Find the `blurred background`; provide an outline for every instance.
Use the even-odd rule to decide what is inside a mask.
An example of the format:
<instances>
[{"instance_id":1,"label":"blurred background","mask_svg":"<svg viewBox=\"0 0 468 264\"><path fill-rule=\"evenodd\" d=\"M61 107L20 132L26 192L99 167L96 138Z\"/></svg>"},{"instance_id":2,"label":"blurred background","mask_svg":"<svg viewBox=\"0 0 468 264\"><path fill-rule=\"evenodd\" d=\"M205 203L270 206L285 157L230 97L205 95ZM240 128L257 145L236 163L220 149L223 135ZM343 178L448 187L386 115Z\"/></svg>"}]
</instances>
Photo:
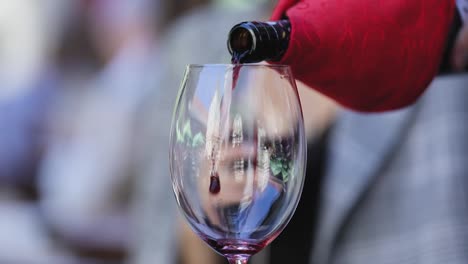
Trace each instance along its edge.
<instances>
[{"instance_id":1,"label":"blurred background","mask_svg":"<svg viewBox=\"0 0 468 264\"><path fill-rule=\"evenodd\" d=\"M224 263L222 258L218 257L193 235L180 218L170 186L167 157L168 133L172 108L186 63L229 63L229 56L226 46L227 33L234 24L246 20L267 20L276 1L266 0L17 0L0 1L0 263L24 264L85 263ZM309 121L309 134L314 134L318 125ZM326 119L329 107L316 114ZM301 90L301 96L317 96L310 91ZM264 261L268 257L259 255L252 263ZM320 118L309 118L315 122L320 122Z\"/></svg>"}]
</instances>

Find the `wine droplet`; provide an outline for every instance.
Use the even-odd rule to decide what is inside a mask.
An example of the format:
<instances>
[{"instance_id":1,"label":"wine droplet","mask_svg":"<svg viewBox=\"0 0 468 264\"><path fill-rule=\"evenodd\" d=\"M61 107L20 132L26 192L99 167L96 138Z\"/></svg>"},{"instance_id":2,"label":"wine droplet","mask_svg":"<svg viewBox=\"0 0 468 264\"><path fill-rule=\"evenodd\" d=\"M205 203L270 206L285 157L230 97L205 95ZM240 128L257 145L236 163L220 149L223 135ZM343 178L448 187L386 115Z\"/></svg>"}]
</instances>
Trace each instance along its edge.
<instances>
[{"instance_id":1,"label":"wine droplet","mask_svg":"<svg viewBox=\"0 0 468 264\"><path fill-rule=\"evenodd\" d=\"M217 172L214 172L210 177L210 181L209 192L212 194L217 194L219 193L221 188L219 176Z\"/></svg>"}]
</instances>

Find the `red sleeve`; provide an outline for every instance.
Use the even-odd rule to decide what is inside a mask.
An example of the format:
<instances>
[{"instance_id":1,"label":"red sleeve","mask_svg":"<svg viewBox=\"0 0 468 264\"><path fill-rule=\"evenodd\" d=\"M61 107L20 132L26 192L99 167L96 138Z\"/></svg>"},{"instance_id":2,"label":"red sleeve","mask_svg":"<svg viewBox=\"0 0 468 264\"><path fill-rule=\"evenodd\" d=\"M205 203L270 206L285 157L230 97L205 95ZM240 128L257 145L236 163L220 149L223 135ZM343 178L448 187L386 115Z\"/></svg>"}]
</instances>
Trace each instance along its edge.
<instances>
[{"instance_id":1,"label":"red sleeve","mask_svg":"<svg viewBox=\"0 0 468 264\"><path fill-rule=\"evenodd\" d=\"M273 13L272 20L277 20L286 14L291 21L292 31L288 50L279 63L290 65L296 78L347 107L360 111L369 111L373 112L389 110L404 107L414 102L422 93L436 75L441 59L453 14L455 5L454 0L296 0L280 0Z\"/></svg>"}]
</instances>

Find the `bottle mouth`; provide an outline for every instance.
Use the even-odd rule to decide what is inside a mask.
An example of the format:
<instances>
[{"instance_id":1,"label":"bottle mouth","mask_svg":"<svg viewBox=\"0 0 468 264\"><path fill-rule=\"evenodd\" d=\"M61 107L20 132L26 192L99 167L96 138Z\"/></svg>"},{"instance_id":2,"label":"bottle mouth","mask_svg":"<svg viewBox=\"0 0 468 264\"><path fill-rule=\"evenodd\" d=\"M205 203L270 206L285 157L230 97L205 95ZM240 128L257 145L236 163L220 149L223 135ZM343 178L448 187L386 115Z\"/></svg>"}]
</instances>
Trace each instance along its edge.
<instances>
[{"instance_id":1,"label":"bottle mouth","mask_svg":"<svg viewBox=\"0 0 468 264\"><path fill-rule=\"evenodd\" d=\"M237 25L232 28L229 34L228 45L228 49L231 55L235 52L240 54L253 51L256 47L256 42L255 35L252 29L245 22Z\"/></svg>"}]
</instances>

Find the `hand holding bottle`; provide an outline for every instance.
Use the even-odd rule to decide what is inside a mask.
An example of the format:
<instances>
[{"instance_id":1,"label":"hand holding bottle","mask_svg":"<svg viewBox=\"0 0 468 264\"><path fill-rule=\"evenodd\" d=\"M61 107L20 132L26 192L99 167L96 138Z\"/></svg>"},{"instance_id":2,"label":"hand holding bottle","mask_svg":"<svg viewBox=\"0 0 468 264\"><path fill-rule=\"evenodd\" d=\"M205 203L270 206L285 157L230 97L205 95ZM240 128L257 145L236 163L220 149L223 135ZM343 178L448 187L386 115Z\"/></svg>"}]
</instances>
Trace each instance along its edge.
<instances>
[{"instance_id":1,"label":"hand holding bottle","mask_svg":"<svg viewBox=\"0 0 468 264\"><path fill-rule=\"evenodd\" d=\"M270 62L290 65L295 78L349 108L360 111L375 112L397 109L410 105L421 95L438 72L446 46L450 28L455 16L455 2L451 0L389 0L385 1L369 0L280 0L272 16L273 21L287 19L291 25L290 37L287 49L279 60L266 57ZM271 38L272 34L267 34L268 38L261 38L251 41L253 47L259 47L259 42Z\"/></svg>"},{"instance_id":2,"label":"hand holding bottle","mask_svg":"<svg viewBox=\"0 0 468 264\"><path fill-rule=\"evenodd\" d=\"M381 111L394 109L406 106L414 102L425 89L437 73L445 45L446 39L455 10L455 2L450 0L390 0L386 1L364 0L331 0L327 1L307 0L302 1L282 0L271 18L275 20L285 15L291 20L292 32L289 48L280 63L290 64L296 77L316 89L348 107L363 111Z\"/></svg>"}]
</instances>

